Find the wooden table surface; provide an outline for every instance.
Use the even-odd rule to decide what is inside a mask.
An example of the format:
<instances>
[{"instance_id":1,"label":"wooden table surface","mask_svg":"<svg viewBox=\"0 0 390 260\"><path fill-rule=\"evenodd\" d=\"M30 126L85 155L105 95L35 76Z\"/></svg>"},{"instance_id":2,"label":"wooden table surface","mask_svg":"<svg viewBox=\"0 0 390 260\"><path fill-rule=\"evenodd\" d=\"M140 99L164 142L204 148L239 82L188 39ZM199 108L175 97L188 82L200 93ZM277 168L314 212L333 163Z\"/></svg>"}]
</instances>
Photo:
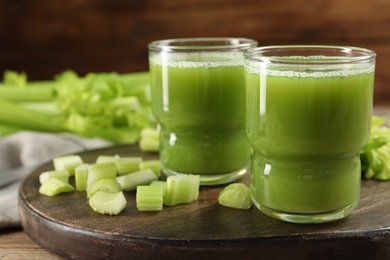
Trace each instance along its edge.
<instances>
[{"instance_id":1,"label":"wooden table surface","mask_svg":"<svg viewBox=\"0 0 390 260\"><path fill-rule=\"evenodd\" d=\"M37 244L24 232L22 228L15 227L11 227L0 230L0 259L64 259L63 257L56 255L44 248L43 248ZM390 116L390 106L376 106L374 110L374 114L379 115Z\"/></svg>"}]
</instances>

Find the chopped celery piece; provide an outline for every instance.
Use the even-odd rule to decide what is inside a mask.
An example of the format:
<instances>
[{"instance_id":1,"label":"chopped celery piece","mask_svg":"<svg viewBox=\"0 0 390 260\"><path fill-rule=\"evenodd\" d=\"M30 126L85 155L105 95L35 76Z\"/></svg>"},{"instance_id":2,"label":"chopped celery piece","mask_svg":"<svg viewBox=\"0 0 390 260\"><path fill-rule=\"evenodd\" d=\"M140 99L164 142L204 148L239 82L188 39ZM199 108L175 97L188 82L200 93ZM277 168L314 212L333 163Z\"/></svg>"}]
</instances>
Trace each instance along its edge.
<instances>
[{"instance_id":1,"label":"chopped celery piece","mask_svg":"<svg viewBox=\"0 0 390 260\"><path fill-rule=\"evenodd\" d=\"M54 158L53 161L54 169L57 170L67 170L70 176L73 176L75 171L75 168L80 165L84 163L79 155L64 155L66 156L62 156Z\"/></svg>"},{"instance_id":2,"label":"chopped celery piece","mask_svg":"<svg viewBox=\"0 0 390 260\"><path fill-rule=\"evenodd\" d=\"M141 130L140 136L139 147L140 145L140 150L144 152L158 152L159 150L159 132L161 132L157 129L149 128L145 128Z\"/></svg>"},{"instance_id":3,"label":"chopped celery piece","mask_svg":"<svg viewBox=\"0 0 390 260\"><path fill-rule=\"evenodd\" d=\"M76 190L79 191L86 191L87 185L88 172L89 168L89 164L81 164L75 168L75 182Z\"/></svg>"},{"instance_id":4,"label":"chopped celery piece","mask_svg":"<svg viewBox=\"0 0 390 260\"><path fill-rule=\"evenodd\" d=\"M39 176L39 180L41 185L42 184L49 180L51 178L56 178L61 180L64 182L68 183L69 177L69 173L65 170L57 170L59 171L53 170L55 171L48 171L42 172Z\"/></svg>"},{"instance_id":5,"label":"chopped celery piece","mask_svg":"<svg viewBox=\"0 0 390 260\"><path fill-rule=\"evenodd\" d=\"M161 169L161 165L159 160L146 160L148 161L144 161L139 164L139 168L140 170L145 169L150 169L155 173L157 177L160 177L161 173L160 171Z\"/></svg>"},{"instance_id":6,"label":"chopped celery piece","mask_svg":"<svg viewBox=\"0 0 390 260\"><path fill-rule=\"evenodd\" d=\"M161 186L162 188L163 195L165 195L167 185L165 181L156 180L154 181L151 183L150 182L150 186Z\"/></svg>"},{"instance_id":7,"label":"chopped celery piece","mask_svg":"<svg viewBox=\"0 0 390 260\"><path fill-rule=\"evenodd\" d=\"M162 187L161 185L149 186L151 185L147 186L137 186L136 201L137 209L140 211L161 211L163 208L163 192Z\"/></svg>"},{"instance_id":8,"label":"chopped celery piece","mask_svg":"<svg viewBox=\"0 0 390 260\"><path fill-rule=\"evenodd\" d=\"M115 178L116 176L116 168L114 163L112 162L106 162L104 163L94 164L90 165L88 173L87 184L87 189L94 183L99 180L101 179L108 178Z\"/></svg>"},{"instance_id":9,"label":"chopped celery piece","mask_svg":"<svg viewBox=\"0 0 390 260\"><path fill-rule=\"evenodd\" d=\"M234 183L225 187L220 193L218 199L219 204L228 207L239 209L249 209L252 205L252 201L250 195L250 191L248 187L244 184L242 183Z\"/></svg>"},{"instance_id":10,"label":"chopped celery piece","mask_svg":"<svg viewBox=\"0 0 390 260\"><path fill-rule=\"evenodd\" d=\"M98 163L112 162L116 162L115 161L117 158L117 156L99 155L101 156L98 156L95 162Z\"/></svg>"},{"instance_id":11,"label":"chopped celery piece","mask_svg":"<svg viewBox=\"0 0 390 260\"><path fill-rule=\"evenodd\" d=\"M158 152L159 150L159 142L158 140L144 139L141 138L139 143L140 147L140 150L144 152Z\"/></svg>"},{"instance_id":12,"label":"chopped celery piece","mask_svg":"<svg viewBox=\"0 0 390 260\"><path fill-rule=\"evenodd\" d=\"M136 187L140 185L147 185L151 183L152 181L157 180L157 178L153 171L149 169L145 169L136 172L116 177L117 182L121 185L122 189L126 191L131 191L136 190Z\"/></svg>"},{"instance_id":13,"label":"chopped celery piece","mask_svg":"<svg viewBox=\"0 0 390 260\"><path fill-rule=\"evenodd\" d=\"M66 182L56 178L50 178L50 179L41 185L39 189L39 193L43 195L49 196L51 197L57 195L61 193L70 192L74 191L74 187Z\"/></svg>"},{"instance_id":14,"label":"chopped celery piece","mask_svg":"<svg viewBox=\"0 0 390 260\"><path fill-rule=\"evenodd\" d=\"M141 134L140 132L142 138L158 139L157 140L159 139L160 131L158 129L150 128L145 128L141 130Z\"/></svg>"},{"instance_id":15,"label":"chopped celery piece","mask_svg":"<svg viewBox=\"0 0 390 260\"><path fill-rule=\"evenodd\" d=\"M165 194L164 199L164 205L169 206L185 203L189 203L193 201L198 199L199 193L199 183L200 185L199 175L177 175L173 176L169 176L166 181L167 185Z\"/></svg>"},{"instance_id":16,"label":"chopped celery piece","mask_svg":"<svg viewBox=\"0 0 390 260\"><path fill-rule=\"evenodd\" d=\"M135 172L140 170L139 164L142 162L142 158L140 157L120 157L122 158L117 158L115 161L115 163L117 170L118 175L123 175Z\"/></svg>"},{"instance_id":17,"label":"chopped celery piece","mask_svg":"<svg viewBox=\"0 0 390 260\"><path fill-rule=\"evenodd\" d=\"M87 197L90 198L97 192L99 191L103 191L113 193L117 192L122 191L121 187L117 181L116 182L115 178L103 178L105 179L101 179L92 184L91 187L88 188L87 193Z\"/></svg>"},{"instance_id":18,"label":"chopped celery piece","mask_svg":"<svg viewBox=\"0 0 390 260\"><path fill-rule=\"evenodd\" d=\"M94 211L100 213L100 214L117 215L126 208L127 204L126 198L125 197L122 191L116 192L114 193L102 191L97 191L89 200L89 204Z\"/></svg>"}]
</instances>

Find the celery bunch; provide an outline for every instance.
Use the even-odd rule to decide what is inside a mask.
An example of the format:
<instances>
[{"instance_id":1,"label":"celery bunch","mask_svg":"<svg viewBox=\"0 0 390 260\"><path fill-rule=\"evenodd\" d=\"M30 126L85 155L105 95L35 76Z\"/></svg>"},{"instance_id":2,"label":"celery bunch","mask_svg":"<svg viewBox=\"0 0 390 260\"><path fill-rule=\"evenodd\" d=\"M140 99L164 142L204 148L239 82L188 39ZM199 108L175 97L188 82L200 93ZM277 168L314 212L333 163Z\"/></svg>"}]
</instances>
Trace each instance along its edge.
<instances>
[{"instance_id":1,"label":"celery bunch","mask_svg":"<svg viewBox=\"0 0 390 260\"><path fill-rule=\"evenodd\" d=\"M372 122L371 136L366 146L361 150L360 156L362 167L362 176L367 179L386 180L390 180L390 128L384 125L386 118L374 116Z\"/></svg>"},{"instance_id":2,"label":"celery bunch","mask_svg":"<svg viewBox=\"0 0 390 260\"><path fill-rule=\"evenodd\" d=\"M135 143L140 137L140 131L145 128L154 127L155 123L151 113L149 93L149 73L143 72L125 74L109 73L90 73L83 77L70 70L57 75L51 81L31 82L27 81L27 74L5 71L3 81L0 85L0 137L22 130L30 130L52 132L69 131L87 137L100 137L119 144Z\"/></svg>"}]
</instances>

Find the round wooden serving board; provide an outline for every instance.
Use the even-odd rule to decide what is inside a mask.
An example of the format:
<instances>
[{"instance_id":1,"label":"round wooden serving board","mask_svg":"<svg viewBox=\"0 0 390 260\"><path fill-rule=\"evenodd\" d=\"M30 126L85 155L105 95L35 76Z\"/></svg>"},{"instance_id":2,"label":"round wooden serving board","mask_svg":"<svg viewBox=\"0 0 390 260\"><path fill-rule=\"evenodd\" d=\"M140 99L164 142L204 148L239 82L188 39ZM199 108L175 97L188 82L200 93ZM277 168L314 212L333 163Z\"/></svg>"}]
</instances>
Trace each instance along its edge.
<instances>
[{"instance_id":1,"label":"round wooden serving board","mask_svg":"<svg viewBox=\"0 0 390 260\"><path fill-rule=\"evenodd\" d=\"M53 169L51 161L36 169L25 179L20 187L19 206L21 222L25 231L34 241L57 254L68 257L83 259L116 259L120 258L131 259L240 259L269 259L300 259L305 258L330 259L350 257L357 259L383 259L390 257L390 182L363 181L360 205L347 219L331 223L307 225L294 224L278 221L264 215L257 209L241 210L227 208L219 205L216 199L223 186L201 187L199 198L195 203L166 207L161 212L137 212L134 192L125 192L128 202L127 208L118 216L110 216L97 214L89 207L85 192L72 192L53 197L42 196L38 193L39 185L38 175L43 171ZM136 146L122 146L112 148L80 153L85 162L94 162L98 155L141 156L145 159L157 158L157 154L141 153ZM248 183L248 175L242 180Z\"/></svg>"}]
</instances>

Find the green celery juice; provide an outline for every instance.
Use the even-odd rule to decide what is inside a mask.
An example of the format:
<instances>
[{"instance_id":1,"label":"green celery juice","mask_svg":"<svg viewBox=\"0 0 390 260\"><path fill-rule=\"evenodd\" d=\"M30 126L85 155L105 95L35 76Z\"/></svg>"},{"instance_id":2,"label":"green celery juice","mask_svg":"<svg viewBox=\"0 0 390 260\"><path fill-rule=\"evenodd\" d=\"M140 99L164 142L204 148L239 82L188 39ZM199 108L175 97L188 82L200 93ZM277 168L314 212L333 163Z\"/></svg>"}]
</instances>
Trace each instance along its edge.
<instances>
[{"instance_id":1,"label":"green celery juice","mask_svg":"<svg viewBox=\"0 0 390 260\"><path fill-rule=\"evenodd\" d=\"M251 149L245 137L244 124L244 77L243 58L241 52L238 60L220 60L218 56L214 57L204 56L184 57L185 61L170 61L163 64L150 59L150 70L152 82L152 103L153 112L161 126L160 145L160 159L164 168L177 173L186 173L208 175L224 174L247 168L249 164Z\"/></svg>"},{"instance_id":2,"label":"green celery juice","mask_svg":"<svg viewBox=\"0 0 390 260\"><path fill-rule=\"evenodd\" d=\"M360 193L360 176L361 178L359 152L368 140L370 133L374 74L373 70L358 70L351 67L351 70L314 72L305 72L273 71L265 73L246 71L246 84L246 134L254 150L251 168L251 195L255 205L261 209L267 208L281 212L314 214L335 211L358 202Z\"/></svg>"}]
</instances>

